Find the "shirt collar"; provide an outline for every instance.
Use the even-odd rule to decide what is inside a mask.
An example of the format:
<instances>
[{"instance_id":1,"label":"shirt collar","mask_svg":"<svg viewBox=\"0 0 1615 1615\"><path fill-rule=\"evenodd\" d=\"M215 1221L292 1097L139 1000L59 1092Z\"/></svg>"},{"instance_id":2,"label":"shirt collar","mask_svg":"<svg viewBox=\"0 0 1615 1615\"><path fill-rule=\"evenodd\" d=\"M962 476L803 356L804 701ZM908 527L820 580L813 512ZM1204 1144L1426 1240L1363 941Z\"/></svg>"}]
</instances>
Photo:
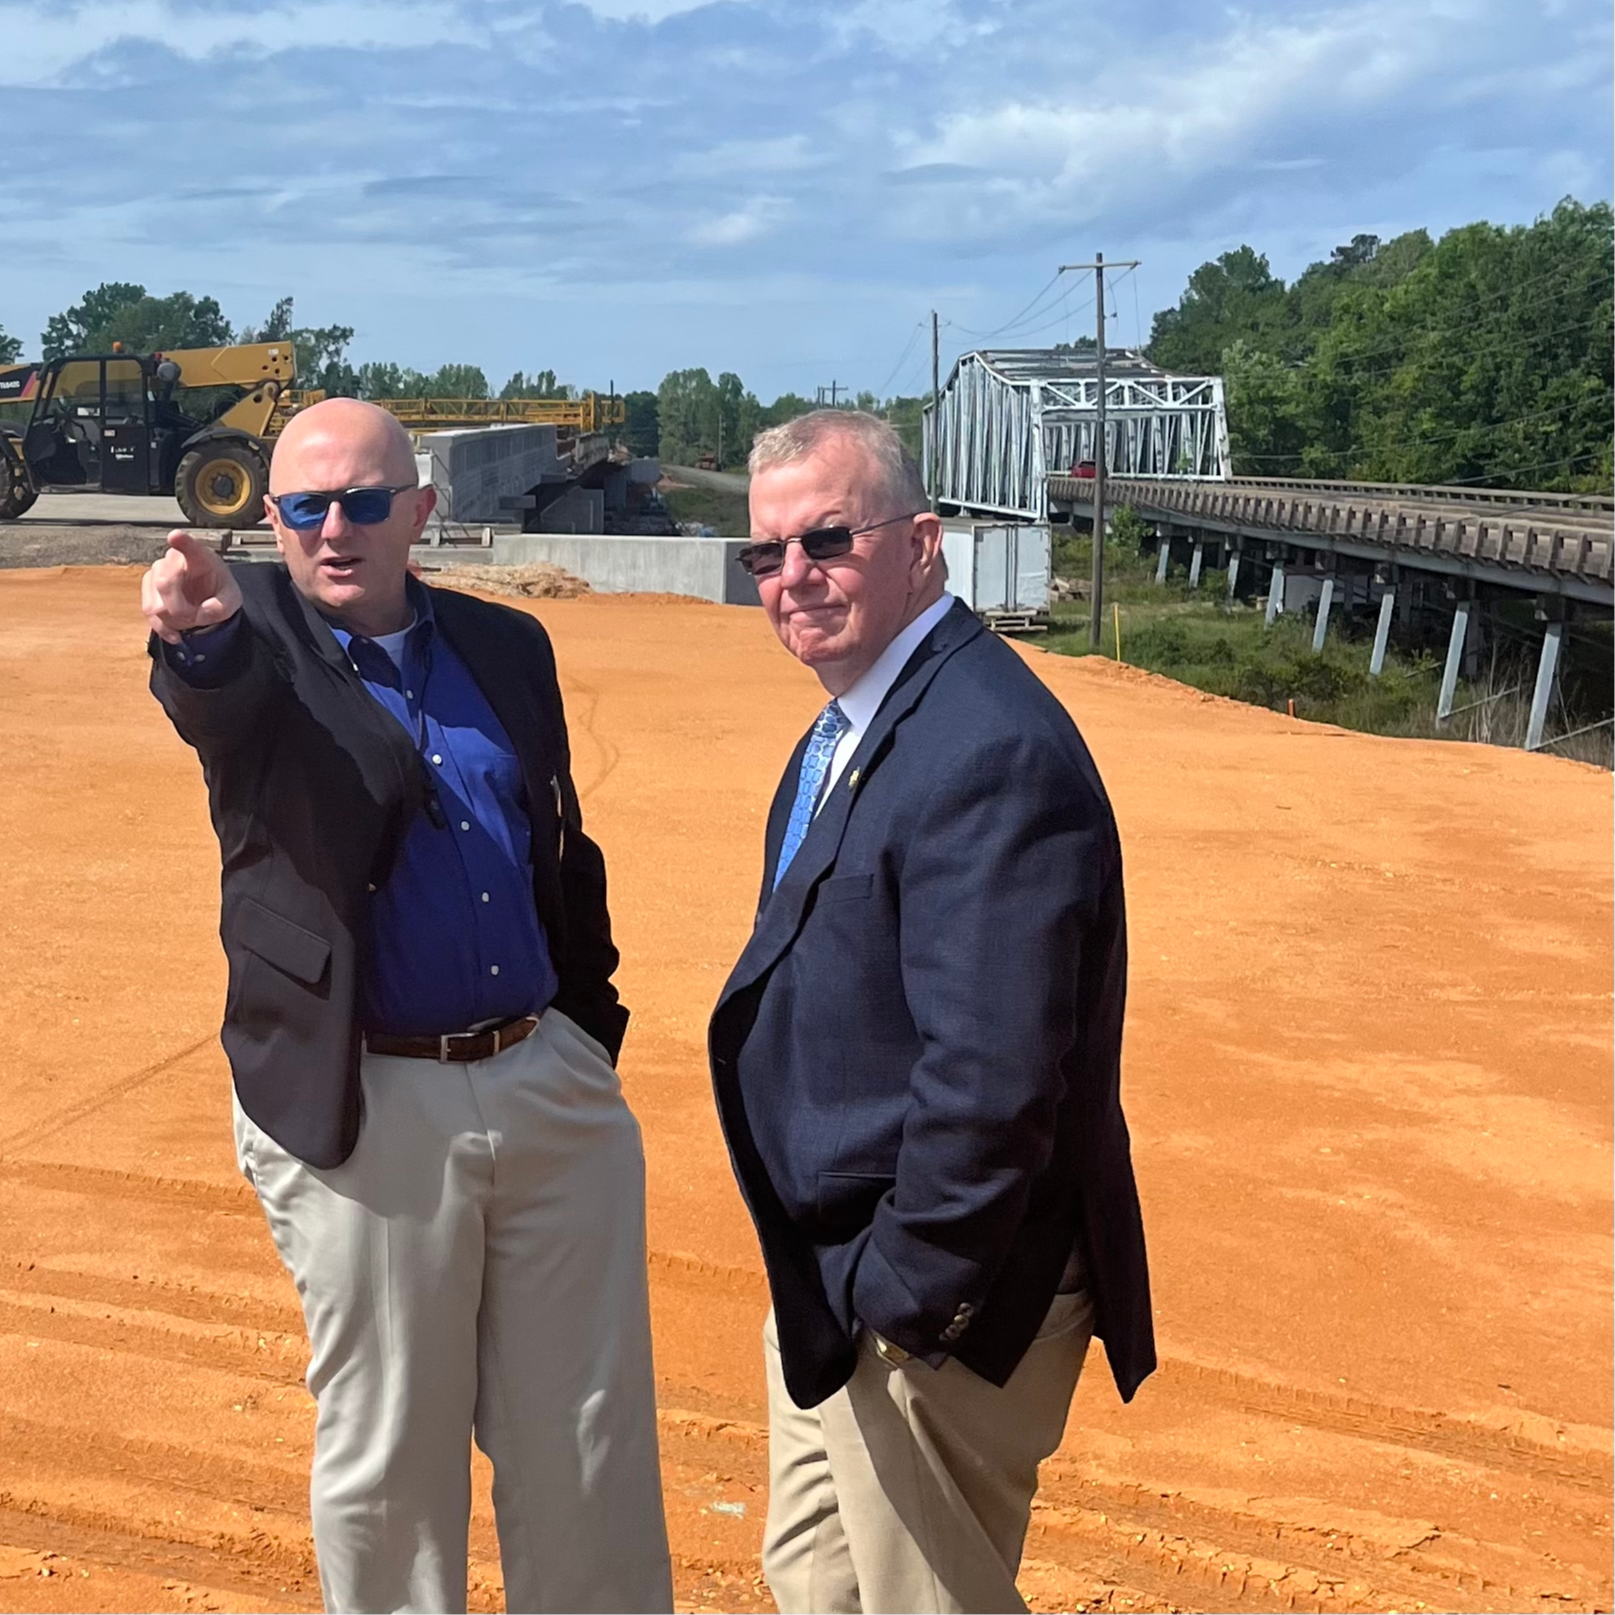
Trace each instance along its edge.
<instances>
[{"instance_id":1,"label":"shirt collar","mask_svg":"<svg viewBox=\"0 0 1615 1615\"><path fill-rule=\"evenodd\" d=\"M898 633L875 662L838 700L841 709L855 733L861 733L868 728L898 676L923 639L942 621L954 604L954 597L945 591L941 598Z\"/></svg>"},{"instance_id":2,"label":"shirt collar","mask_svg":"<svg viewBox=\"0 0 1615 1615\"><path fill-rule=\"evenodd\" d=\"M430 591L412 574L407 574L405 581L406 598L413 611L409 643L412 649L419 650L435 635L435 617ZM351 641L367 637L356 633L345 624L340 617L330 616L325 619L342 649L351 654Z\"/></svg>"}]
</instances>

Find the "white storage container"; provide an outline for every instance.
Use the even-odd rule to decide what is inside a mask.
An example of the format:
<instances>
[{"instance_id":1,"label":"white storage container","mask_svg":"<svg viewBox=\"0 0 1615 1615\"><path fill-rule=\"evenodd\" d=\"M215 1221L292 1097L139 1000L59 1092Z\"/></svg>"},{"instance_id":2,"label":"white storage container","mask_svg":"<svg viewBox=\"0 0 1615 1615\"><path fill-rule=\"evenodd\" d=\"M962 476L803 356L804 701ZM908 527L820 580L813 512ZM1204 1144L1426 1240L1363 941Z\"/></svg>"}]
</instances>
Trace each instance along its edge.
<instances>
[{"instance_id":1,"label":"white storage container","mask_svg":"<svg viewBox=\"0 0 1615 1615\"><path fill-rule=\"evenodd\" d=\"M1043 525L979 524L945 527L943 549L948 568L948 590L972 608L990 627L1004 630L1031 629L1047 622L1051 568L1051 545L1049 529Z\"/></svg>"}]
</instances>

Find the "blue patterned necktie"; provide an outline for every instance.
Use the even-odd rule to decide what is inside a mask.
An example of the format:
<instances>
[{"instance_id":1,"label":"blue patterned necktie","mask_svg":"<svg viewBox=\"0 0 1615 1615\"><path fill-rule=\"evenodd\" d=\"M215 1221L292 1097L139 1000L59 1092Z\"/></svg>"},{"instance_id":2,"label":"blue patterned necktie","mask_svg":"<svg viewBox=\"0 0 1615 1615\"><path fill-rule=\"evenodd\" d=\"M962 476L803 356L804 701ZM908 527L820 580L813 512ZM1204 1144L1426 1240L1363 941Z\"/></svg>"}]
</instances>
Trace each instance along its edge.
<instances>
[{"instance_id":1,"label":"blue patterned necktie","mask_svg":"<svg viewBox=\"0 0 1615 1615\"><path fill-rule=\"evenodd\" d=\"M778 860L774 882L777 887L801 845L813 820L815 806L836 747L850 724L836 700L832 699L818 717L810 734L801 762L797 790Z\"/></svg>"}]
</instances>

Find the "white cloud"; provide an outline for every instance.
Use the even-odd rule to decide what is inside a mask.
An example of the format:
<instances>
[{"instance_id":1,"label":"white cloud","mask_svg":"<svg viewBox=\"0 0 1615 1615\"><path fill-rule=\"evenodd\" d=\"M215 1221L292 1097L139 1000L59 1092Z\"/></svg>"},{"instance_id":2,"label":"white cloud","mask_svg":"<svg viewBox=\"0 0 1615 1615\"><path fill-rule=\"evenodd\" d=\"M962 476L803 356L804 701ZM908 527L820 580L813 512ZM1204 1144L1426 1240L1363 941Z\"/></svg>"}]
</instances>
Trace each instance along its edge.
<instances>
[{"instance_id":1,"label":"white cloud","mask_svg":"<svg viewBox=\"0 0 1615 1615\"><path fill-rule=\"evenodd\" d=\"M811 168L828 159L822 149L801 133L775 138L727 141L715 146L679 154L672 160L678 172L691 177L734 174L781 173Z\"/></svg>"},{"instance_id":2,"label":"white cloud","mask_svg":"<svg viewBox=\"0 0 1615 1615\"><path fill-rule=\"evenodd\" d=\"M735 247L755 240L772 230L788 209L782 197L760 196L749 200L739 209L699 221L687 231L686 238L692 245L709 248Z\"/></svg>"},{"instance_id":3,"label":"white cloud","mask_svg":"<svg viewBox=\"0 0 1615 1615\"><path fill-rule=\"evenodd\" d=\"M1152 68L1108 72L1089 96L1000 100L998 104L946 113L932 137L906 140L905 165L950 164L986 170L998 204L1045 207L1056 194L1080 192L1086 214L1098 212L1120 192L1176 190L1186 179L1250 159L1294 120L1310 120L1326 105L1343 121L1412 87L1450 43L1443 29L1419 25L1404 8L1376 4L1325 16L1310 24L1245 22L1235 33L1175 70Z\"/></svg>"},{"instance_id":4,"label":"white cloud","mask_svg":"<svg viewBox=\"0 0 1615 1615\"><path fill-rule=\"evenodd\" d=\"M157 44L193 62L227 49L271 52L292 49L393 49L441 44L464 38L467 29L451 7L440 4L388 4L381 0L344 0L339 5L303 0L254 11L212 7L206 10L176 5L164 0L134 0L67 7L27 1L7 7L4 16L5 49L0 61L0 82L15 87L55 83L70 67L99 51L129 40Z\"/></svg>"},{"instance_id":5,"label":"white cloud","mask_svg":"<svg viewBox=\"0 0 1615 1615\"><path fill-rule=\"evenodd\" d=\"M671 17L701 10L718 0L572 0L603 19L617 21L659 23Z\"/></svg>"}]
</instances>

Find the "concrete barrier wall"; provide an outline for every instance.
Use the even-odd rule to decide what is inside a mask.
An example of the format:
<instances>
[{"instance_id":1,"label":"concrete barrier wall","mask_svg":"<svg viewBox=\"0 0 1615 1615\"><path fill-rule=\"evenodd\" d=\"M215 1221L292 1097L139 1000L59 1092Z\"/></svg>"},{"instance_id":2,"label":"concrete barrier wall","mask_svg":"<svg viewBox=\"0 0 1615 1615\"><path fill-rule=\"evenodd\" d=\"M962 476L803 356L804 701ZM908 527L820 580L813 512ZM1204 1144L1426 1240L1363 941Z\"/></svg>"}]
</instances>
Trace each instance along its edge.
<instances>
[{"instance_id":1,"label":"concrete barrier wall","mask_svg":"<svg viewBox=\"0 0 1615 1615\"><path fill-rule=\"evenodd\" d=\"M514 498L537 486L547 476L560 475L556 428L551 425L518 425L450 430L420 434L416 441L418 467L430 466L429 479L438 492L438 514L441 519L461 524L489 523L511 519L511 508L500 501Z\"/></svg>"},{"instance_id":2,"label":"concrete barrier wall","mask_svg":"<svg viewBox=\"0 0 1615 1615\"><path fill-rule=\"evenodd\" d=\"M724 604L760 604L755 582L735 560L744 542L717 538L604 536L524 534L495 536L490 559L497 563L527 565L548 563L559 567L601 592L673 593Z\"/></svg>"}]
</instances>

